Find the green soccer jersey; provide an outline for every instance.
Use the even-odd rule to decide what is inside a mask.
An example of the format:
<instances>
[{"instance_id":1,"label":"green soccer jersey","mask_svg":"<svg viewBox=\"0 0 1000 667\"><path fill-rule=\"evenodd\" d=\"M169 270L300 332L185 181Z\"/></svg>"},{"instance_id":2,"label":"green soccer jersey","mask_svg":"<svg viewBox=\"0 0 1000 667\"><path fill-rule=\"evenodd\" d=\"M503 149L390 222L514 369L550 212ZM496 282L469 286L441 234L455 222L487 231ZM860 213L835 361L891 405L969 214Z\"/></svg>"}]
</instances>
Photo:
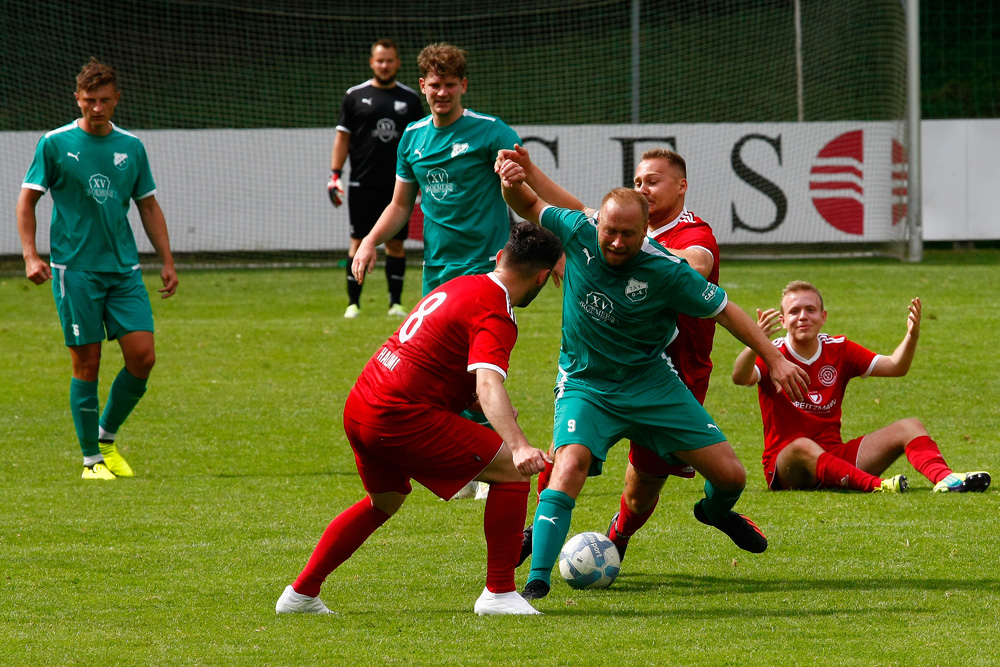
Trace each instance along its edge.
<instances>
[{"instance_id":1,"label":"green soccer jersey","mask_svg":"<svg viewBox=\"0 0 1000 667\"><path fill-rule=\"evenodd\" d=\"M647 238L637 256L621 267L610 267L600 250L596 222L579 211L548 207L542 211L541 223L561 238L566 256L560 365L563 380L581 380L591 385L612 387L624 380L663 368L662 355L675 330L677 313L684 313L697 317L713 317L727 304L727 295L721 288L708 282L687 264Z\"/></svg>"},{"instance_id":2,"label":"green soccer jersey","mask_svg":"<svg viewBox=\"0 0 1000 667\"><path fill-rule=\"evenodd\" d=\"M517 134L501 120L465 109L462 116L446 127L435 127L430 116L410 124L403 134L397 153L397 178L406 182L417 182L422 195L421 205L424 215L424 263L429 266L470 263L477 267L501 250L509 237L509 220L498 177L493 167L499 149L512 149L520 140Z\"/></svg>"},{"instance_id":3,"label":"green soccer jersey","mask_svg":"<svg viewBox=\"0 0 1000 667\"><path fill-rule=\"evenodd\" d=\"M137 137L113 125L111 133L101 136L87 133L74 122L48 133L38 142L35 154L22 186L44 192L49 191L54 201L50 235L50 263L73 270L123 273L134 269L139 262L135 238L127 218L131 199L140 199L155 194L156 187L150 171L144 147Z\"/></svg>"}]
</instances>

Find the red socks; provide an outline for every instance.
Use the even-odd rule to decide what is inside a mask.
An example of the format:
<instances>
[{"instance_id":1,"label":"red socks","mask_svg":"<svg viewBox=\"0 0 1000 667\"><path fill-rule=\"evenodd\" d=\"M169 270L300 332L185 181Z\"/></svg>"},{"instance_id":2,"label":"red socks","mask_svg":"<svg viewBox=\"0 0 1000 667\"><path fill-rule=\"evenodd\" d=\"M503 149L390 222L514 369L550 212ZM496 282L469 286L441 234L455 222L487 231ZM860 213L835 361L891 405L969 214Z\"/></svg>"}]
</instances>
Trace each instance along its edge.
<instances>
[{"instance_id":1,"label":"red socks","mask_svg":"<svg viewBox=\"0 0 1000 667\"><path fill-rule=\"evenodd\" d=\"M537 494L536 499L547 488L550 476L553 469L553 463L547 461L543 470L538 473L537 484Z\"/></svg>"},{"instance_id":2,"label":"red socks","mask_svg":"<svg viewBox=\"0 0 1000 667\"><path fill-rule=\"evenodd\" d=\"M294 590L303 595L314 597L318 595L322 584L330 573L353 554L365 541L373 533L391 517L372 505L370 498L366 497L346 509L329 524L304 569L293 584ZM518 540L517 545L519 550L520 544Z\"/></svg>"},{"instance_id":3,"label":"red socks","mask_svg":"<svg viewBox=\"0 0 1000 667\"><path fill-rule=\"evenodd\" d=\"M816 465L816 476L822 486L830 488L845 488L858 491L871 492L881 486L881 479L864 471L849 463L829 453L825 452L818 457Z\"/></svg>"},{"instance_id":4,"label":"red socks","mask_svg":"<svg viewBox=\"0 0 1000 667\"><path fill-rule=\"evenodd\" d=\"M612 532L616 535L627 539L630 537L646 523L654 511L659 499L658 496L652 507L640 514L633 514L627 505L623 494L620 500L619 516Z\"/></svg>"},{"instance_id":5,"label":"red socks","mask_svg":"<svg viewBox=\"0 0 1000 667\"><path fill-rule=\"evenodd\" d=\"M930 436L919 436L906 445L905 450L906 457L916 470L933 483L937 483L952 473L945 461L935 441Z\"/></svg>"},{"instance_id":6,"label":"red socks","mask_svg":"<svg viewBox=\"0 0 1000 667\"><path fill-rule=\"evenodd\" d=\"M530 482L509 482L505 483L491 483L484 514L484 529L487 547L487 571L486 588L495 594L516 591L514 572L521 550L522 532L526 517L528 495L530 491Z\"/></svg>"}]
</instances>

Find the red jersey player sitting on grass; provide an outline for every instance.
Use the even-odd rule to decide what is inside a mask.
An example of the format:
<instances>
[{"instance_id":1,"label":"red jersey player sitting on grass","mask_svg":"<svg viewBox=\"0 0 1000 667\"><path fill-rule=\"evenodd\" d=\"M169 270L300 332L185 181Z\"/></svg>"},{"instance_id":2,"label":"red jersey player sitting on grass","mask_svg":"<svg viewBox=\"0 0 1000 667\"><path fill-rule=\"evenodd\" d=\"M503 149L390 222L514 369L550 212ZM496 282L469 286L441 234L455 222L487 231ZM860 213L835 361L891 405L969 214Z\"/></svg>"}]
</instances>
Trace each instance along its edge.
<instances>
[{"instance_id":1,"label":"red jersey player sitting on grass","mask_svg":"<svg viewBox=\"0 0 1000 667\"><path fill-rule=\"evenodd\" d=\"M992 481L988 472L954 473L947 465L937 445L917 418L902 419L874 432L843 443L841 436L841 411L847 382L854 377L902 377L910 370L920 332L921 303L918 297L910 302L906 336L890 356L879 355L843 337L820 333L828 317L819 290L810 283L799 281L790 283L782 293L781 310L758 310L758 324L769 337L784 327L788 334L773 342L786 358L810 373L808 397L799 403L778 392L767 379L767 366L748 348L736 357L732 382L741 385L757 385L764 429L765 446L762 460L767 484L771 490L792 489L841 488L869 492L905 492L909 486L904 474L881 480L879 476L903 453L916 470L934 483L933 492L985 491Z\"/></svg>"},{"instance_id":2,"label":"red jersey player sitting on grass","mask_svg":"<svg viewBox=\"0 0 1000 667\"><path fill-rule=\"evenodd\" d=\"M328 526L303 571L292 585L287 586L276 605L277 613L331 613L318 596L322 582L400 508L410 492L413 478L446 501L472 479L492 484L485 507L484 526L487 550L486 587L473 608L478 615L531 614L539 613L516 592L514 572L530 487L530 476L544 468L546 453L531 446L518 424L504 385L517 330L513 307L525 307L541 290L562 253L561 243L553 233L526 221L515 226L497 259L497 269L487 274L457 277L430 292L368 362L349 395L344 410L344 425L367 496L342 512ZM473 404L480 406L495 431L458 415Z\"/></svg>"}]
</instances>

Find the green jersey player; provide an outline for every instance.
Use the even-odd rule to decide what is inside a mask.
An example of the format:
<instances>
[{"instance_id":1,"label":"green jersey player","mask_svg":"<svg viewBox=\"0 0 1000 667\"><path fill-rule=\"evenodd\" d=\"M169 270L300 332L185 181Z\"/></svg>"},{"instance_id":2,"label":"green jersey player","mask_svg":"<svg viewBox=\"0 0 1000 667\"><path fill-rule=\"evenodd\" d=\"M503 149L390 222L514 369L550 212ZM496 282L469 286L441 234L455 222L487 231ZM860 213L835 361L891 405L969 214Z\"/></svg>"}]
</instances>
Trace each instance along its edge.
<instances>
[{"instance_id":1,"label":"green jersey player","mask_svg":"<svg viewBox=\"0 0 1000 667\"><path fill-rule=\"evenodd\" d=\"M430 115L408 126L401 139L397 154L396 183L392 200L354 255L352 270L359 283L374 267L377 246L391 238L409 219L419 192L424 216L424 256L423 289L424 294L454 277L488 272L494 268L496 255L509 238L509 217L493 167L498 150L512 147L520 141L518 135L499 119L465 109L460 101L467 88L465 52L449 44L432 44L423 49L417 59L421 74L419 84L431 111Z\"/></svg>"},{"instance_id":2,"label":"green jersey player","mask_svg":"<svg viewBox=\"0 0 1000 667\"><path fill-rule=\"evenodd\" d=\"M677 313L713 318L767 361L775 382L791 395L801 397L807 383L803 374L777 352L753 321L716 286L646 236L648 203L642 195L625 187L612 190L603 198L597 222L578 211L550 207L523 183L524 169L509 159L499 165L504 197L517 214L553 230L563 242L566 257L562 339L553 431L555 463L548 487L540 496L534 522L531 572L523 594L528 600L544 597L549 591L551 570L569 531L572 509L588 475L598 475L611 446L626 437L668 462L689 464L705 477L705 497L695 505L695 518L726 533L740 548L757 553L766 550L767 538L749 518L732 511L745 486L746 472L718 426L671 369L664 350L674 331Z\"/></svg>"},{"instance_id":3,"label":"green jersey player","mask_svg":"<svg viewBox=\"0 0 1000 667\"><path fill-rule=\"evenodd\" d=\"M139 269L139 255L127 215L131 199L135 200L145 232L162 263L163 299L174 294L178 283L163 214L155 198L156 189L141 141L110 122L120 96L114 70L92 58L78 74L75 96L83 117L44 136L39 142L22 187L17 206L17 220L28 279L39 285L52 278L54 298L73 365L70 392L71 411L84 460L83 479L109 480L134 474L114 443L116 433L145 392L147 380L155 361L152 309ZM103 338L119 341L125 364L113 382L103 414L99 412L97 384ZM53 196L50 260L48 265L37 252L35 207L47 190Z\"/></svg>"}]
</instances>

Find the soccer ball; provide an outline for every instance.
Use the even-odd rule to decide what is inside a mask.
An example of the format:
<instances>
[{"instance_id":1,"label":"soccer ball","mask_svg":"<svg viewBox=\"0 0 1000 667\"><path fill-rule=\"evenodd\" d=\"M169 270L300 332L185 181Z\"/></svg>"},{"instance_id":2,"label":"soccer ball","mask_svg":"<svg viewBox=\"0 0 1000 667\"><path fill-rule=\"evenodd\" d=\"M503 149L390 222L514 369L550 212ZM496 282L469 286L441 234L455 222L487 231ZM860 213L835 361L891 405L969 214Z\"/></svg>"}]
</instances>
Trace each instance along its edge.
<instances>
[{"instance_id":1,"label":"soccer ball","mask_svg":"<svg viewBox=\"0 0 1000 667\"><path fill-rule=\"evenodd\" d=\"M607 536L596 532L585 532L573 536L564 546L559 557L559 572L571 588L580 589L607 588L616 579L620 570L620 558L617 548Z\"/></svg>"}]
</instances>

